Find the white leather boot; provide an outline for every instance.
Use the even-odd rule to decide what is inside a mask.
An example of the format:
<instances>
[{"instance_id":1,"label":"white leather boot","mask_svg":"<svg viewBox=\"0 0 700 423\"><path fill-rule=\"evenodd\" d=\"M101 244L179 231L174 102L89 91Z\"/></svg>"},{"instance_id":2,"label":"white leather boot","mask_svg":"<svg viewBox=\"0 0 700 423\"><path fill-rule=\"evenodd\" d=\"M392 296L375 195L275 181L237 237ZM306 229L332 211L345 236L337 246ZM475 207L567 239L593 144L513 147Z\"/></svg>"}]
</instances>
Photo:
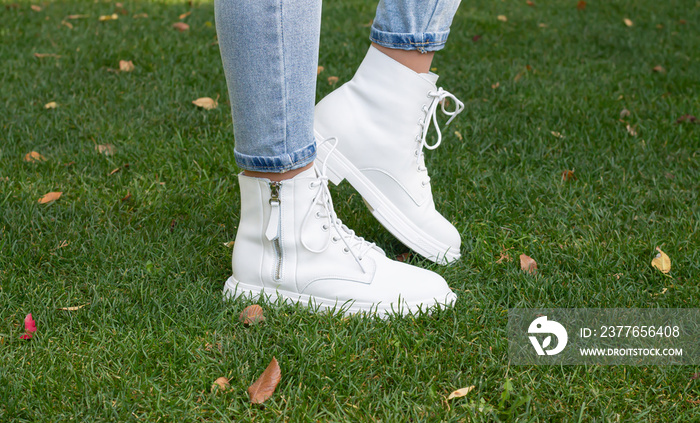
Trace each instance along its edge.
<instances>
[{"instance_id":1,"label":"white leather boot","mask_svg":"<svg viewBox=\"0 0 700 423\"><path fill-rule=\"evenodd\" d=\"M364 60L352 79L319 102L315 110L315 133L317 141L333 137L338 139L337 151L326 161L329 145L318 146L318 161L327 163L330 180L337 185L345 178L360 193L373 214L390 232L406 245L423 256L438 263L445 264L459 259L461 240L458 230L435 209L429 178L423 157L423 148L436 149L442 140L436 116L438 105L451 119L465 107L456 97L435 85L438 76L434 74L419 74L390 58L371 46ZM431 145L425 141L431 121L437 131L437 141ZM446 111L444 100L449 98L454 104L454 111Z\"/></svg>"},{"instance_id":2,"label":"white leather boot","mask_svg":"<svg viewBox=\"0 0 700 423\"><path fill-rule=\"evenodd\" d=\"M239 175L241 194L241 216L232 256L233 274L227 281L224 290L224 298L243 296L257 297L262 294L274 300L280 298L326 309L338 309L348 314L360 312L376 312L381 315L395 312L402 315L428 310L434 306L451 306L456 298L442 277L431 271L388 259L381 249L357 236L338 219L334 211L327 185L327 178L315 169L309 169L291 179L279 182Z\"/></svg>"}]
</instances>

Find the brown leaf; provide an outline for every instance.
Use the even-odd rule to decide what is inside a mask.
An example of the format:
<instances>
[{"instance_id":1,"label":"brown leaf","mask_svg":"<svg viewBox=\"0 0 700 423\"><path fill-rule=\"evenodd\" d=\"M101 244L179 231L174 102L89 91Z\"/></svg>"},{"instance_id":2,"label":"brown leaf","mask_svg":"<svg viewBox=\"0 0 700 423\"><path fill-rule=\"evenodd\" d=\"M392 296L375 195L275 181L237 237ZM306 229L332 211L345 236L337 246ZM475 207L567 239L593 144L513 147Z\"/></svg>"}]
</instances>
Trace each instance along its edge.
<instances>
[{"instance_id":1,"label":"brown leaf","mask_svg":"<svg viewBox=\"0 0 700 423\"><path fill-rule=\"evenodd\" d=\"M134 65L132 61L119 60L119 70L123 72L130 72L134 70Z\"/></svg>"},{"instance_id":2,"label":"brown leaf","mask_svg":"<svg viewBox=\"0 0 700 423\"><path fill-rule=\"evenodd\" d=\"M340 77L334 76L329 76L327 79L329 85L334 85L338 82L339 78Z\"/></svg>"},{"instance_id":3,"label":"brown leaf","mask_svg":"<svg viewBox=\"0 0 700 423\"><path fill-rule=\"evenodd\" d=\"M47 109L53 109L58 107L58 104L54 101L53 101L44 105L44 108Z\"/></svg>"},{"instance_id":4,"label":"brown leaf","mask_svg":"<svg viewBox=\"0 0 700 423\"><path fill-rule=\"evenodd\" d=\"M131 193L129 192L127 192L126 196L125 196L120 200L123 202L129 200L131 197Z\"/></svg>"},{"instance_id":5,"label":"brown leaf","mask_svg":"<svg viewBox=\"0 0 700 423\"><path fill-rule=\"evenodd\" d=\"M495 83L491 85L492 89L496 89L500 87L500 83L498 82Z\"/></svg>"},{"instance_id":6,"label":"brown leaf","mask_svg":"<svg viewBox=\"0 0 700 423\"><path fill-rule=\"evenodd\" d=\"M575 169L571 169L573 170L564 170L561 175L562 179L562 182L570 180L576 180L577 178L574 173L575 171Z\"/></svg>"},{"instance_id":7,"label":"brown leaf","mask_svg":"<svg viewBox=\"0 0 700 423\"><path fill-rule=\"evenodd\" d=\"M45 58L49 57L54 58L60 58L61 56L61 55L50 53L34 53L34 56L38 58Z\"/></svg>"},{"instance_id":8,"label":"brown leaf","mask_svg":"<svg viewBox=\"0 0 700 423\"><path fill-rule=\"evenodd\" d=\"M239 316L239 321L246 325L248 325L265 321L265 318L263 314L263 310L261 306L255 304L245 308Z\"/></svg>"},{"instance_id":9,"label":"brown leaf","mask_svg":"<svg viewBox=\"0 0 700 423\"><path fill-rule=\"evenodd\" d=\"M72 15L67 15L65 19L69 20L73 20L78 19L85 18L89 17L89 15L79 14L76 14Z\"/></svg>"},{"instance_id":10,"label":"brown leaf","mask_svg":"<svg viewBox=\"0 0 700 423\"><path fill-rule=\"evenodd\" d=\"M678 124L685 122L694 123L700 123L700 119L699 121L695 116L691 115L683 115L677 119L675 123Z\"/></svg>"},{"instance_id":11,"label":"brown leaf","mask_svg":"<svg viewBox=\"0 0 700 423\"><path fill-rule=\"evenodd\" d=\"M654 72L661 73L666 73L666 72L665 68L660 65L658 65L652 68L653 73Z\"/></svg>"},{"instance_id":12,"label":"brown leaf","mask_svg":"<svg viewBox=\"0 0 700 423\"><path fill-rule=\"evenodd\" d=\"M472 385L472 386L467 387L456 390L449 394L449 395L446 400L450 400L450 399L462 397L466 395L470 392L476 387Z\"/></svg>"},{"instance_id":13,"label":"brown leaf","mask_svg":"<svg viewBox=\"0 0 700 423\"><path fill-rule=\"evenodd\" d=\"M630 19L626 18L623 19L624 24L628 27L631 27L635 24Z\"/></svg>"},{"instance_id":14,"label":"brown leaf","mask_svg":"<svg viewBox=\"0 0 700 423\"><path fill-rule=\"evenodd\" d=\"M51 250L52 251L54 251L65 247L69 245L70 243L69 241L65 240L63 240L59 245Z\"/></svg>"},{"instance_id":15,"label":"brown leaf","mask_svg":"<svg viewBox=\"0 0 700 423\"><path fill-rule=\"evenodd\" d=\"M110 15L103 15L98 18L98 20L102 22L103 21L117 20L120 17L115 13L114 13Z\"/></svg>"},{"instance_id":16,"label":"brown leaf","mask_svg":"<svg viewBox=\"0 0 700 423\"><path fill-rule=\"evenodd\" d=\"M560 132L554 131L550 131L552 135L558 138L564 138L564 137Z\"/></svg>"},{"instance_id":17,"label":"brown leaf","mask_svg":"<svg viewBox=\"0 0 700 423\"><path fill-rule=\"evenodd\" d=\"M396 257L396 261L401 262L406 262L409 260L410 256L410 252L404 252Z\"/></svg>"},{"instance_id":18,"label":"brown leaf","mask_svg":"<svg viewBox=\"0 0 700 423\"><path fill-rule=\"evenodd\" d=\"M189 11L179 15L179 19L182 20L189 16L193 12Z\"/></svg>"},{"instance_id":19,"label":"brown leaf","mask_svg":"<svg viewBox=\"0 0 700 423\"><path fill-rule=\"evenodd\" d=\"M679 22L679 24L684 25L688 22L684 19L680 19Z\"/></svg>"},{"instance_id":20,"label":"brown leaf","mask_svg":"<svg viewBox=\"0 0 700 423\"><path fill-rule=\"evenodd\" d=\"M224 246L228 248L231 248L235 245L235 241L230 241L222 244L224 245Z\"/></svg>"},{"instance_id":21,"label":"brown leaf","mask_svg":"<svg viewBox=\"0 0 700 423\"><path fill-rule=\"evenodd\" d=\"M35 151L31 151L31 152L26 154L24 157L24 161L29 162L47 161L45 157L39 153Z\"/></svg>"},{"instance_id":22,"label":"brown leaf","mask_svg":"<svg viewBox=\"0 0 700 423\"><path fill-rule=\"evenodd\" d=\"M577 9L579 10L583 10L585 9L587 5L586 1L582 0L579 0L577 4Z\"/></svg>"},{"instance_id":23,"label":"brown leaf","mask_svg":"<svg viewBox=\"0 0 700 423\"><path fill-rule=\"evenodd\" d=\"M62 192L49 192L40 198L38 201L40 204L44 204L52 202L59 199L62 195Z\"/></svg>"},{"instance_id":24,"label":"brown leaf","mask_svg":"<svg viewBox=\"0 0 700 423\"><path fill-rule=\"evenodd\" d=\"M322 66L318 66L317 69L317 75L318 75L322 72L323 72L325 68Z\"/></svg>"},{"instance_id":25,"label":"brown leaf","mask_svg":"<svg viewBox=\"0 0 700 423\"><path fill-rule=\"evenodd\" d=\"M629 117L631 114L631 112L625 108L620 112L620 119L624 119L625 117Z\"/></svg>"},{"instance_id":26,"label":"brown leaf","mask_svg":"<svg viewBox=\"0 0 700 423\"><path fill-rule=\"evenodd\" d=\"M95 145L95 150L99 152L101 154L103 154L107 156L112 155L116 152L116 149L114 145L110 144L103 144L105 145L99 144L101 145Z\"/></svg>"},{"instance_id":27,"label":"brown leaf","mask_svg":"<svg viewBox=\"0 0 700 423\"><path fill-rule=\"evenodd\" d=\"M276 359L273 357L272 361L258 379L248 389L248 391L251 403L261 404L270 397L274 392L276 387L281 379L281 370Z\"/></svg>"},{"instance_id":28,"label":"brown leaf","mask_svg":"<svg viewBox=\"0 0 700 423\"><path fill-rule=\"evenodd\" d=\"M534 7L535 5L535 3L533 1L529 0L527 0L526 3L529 6Z\"/></svg>"},{"instance_id":29,"label":"brown leaf","mask_svg":"<svg viewBox=\"0 0 700 423\"><path fill-rule=\"evenodd\" d=\"M62 23L61 24L69 28L69 29L73 29L74 27L71 23L64 20L60 22Z\"/></svg>"},{"instance_id":30,"label":"brown leaf","mask_svg":"<svg viewBox=\"0 0 700 423\"><path fill-rule=\"evenodd\" d=\"M199 107L203 108L207 110L211 110L217 108L218 104L217 100L207 97L202 97L204 98L199 98L191 102L194 104Z\"/></svg>"},{"instance_id":31,"label":"brown leaf","mask_svg":"<svg viewBox=\"0 0 700 423\"><path fill-rule=\"evenodd\" d=\"M530 274L534 274L537 273L537 264L535 260L528 256L524 254L520 254L520 259L521 269L526 272Z\"/></svg>"},{"instance_id":32,"label":"brown leaf","mask_svg":"<svg viewBox=\"0 0 700 423\"><path fill-rule=\"evenodd\" d=\"M40 6L36 5L32 5L30 6L33 11L38 12L42 11L42 8Z\"/></svg>"},{"instance_id":33,"label":"brown leaf","mask_svg":"<svg viewBox=\"0 0 700 423\"><path fill-rule=\"evenodd\" d=\"M224 377L219 377L219 378L215 380L211 388L211 392L213 393L218 390L219 391L224 392L230 388L229 379L228 379Z\"/></svg>"},{"instance_id":34,"label":"brown leaf","mask_svg":"<svg viewBox=\"0 0 700 423\"><path fill-rule=\"evenodd\" d=\"M654 268L656 268L665 274L669 273L671 268L671 262L669 257L658 247L655 248L659 252L652 261L651 263Z\"/></svg>"},{"instance_id":35,"label":"brown leaf","mask_svg":"<svg viewBox=\"0 0 700 423\"><path fill-rule=\"evenodd\" d=\"M626 129L631 136L637 136L638 134L636 130L636 126L632 126L628 124L627 126L626 124Z\"/></svg>"},{"instance_id":36,"label":"brown leaf","mask_svg":"<svg viewBox=\"0 0 700 423\"><path fill-rule=\"evenodd\" d=\"M118 167L114 169L109 173L109 177L110 176L120 171L121 169L122 168Z\"/></svg>"},{"instance_id":37,"label":"brown leaf","mask_svg":"<svg viewBox=\"0 0 700 423\"><path fill-rule=\"evenodd\" d=\"M187 24L183 22L177 22L173 24L172 23L172 27L181 32L182 32L186 31L190 29L190 26Z\"/></svg>"},{"instance_id":38,"label":"brown leaf","mask_svg":"<svg viewBox=\"0 0 700 423\"><path fill-rule=\"evenodd\" d=\"M497 18L497 20L503 22L507 22L508 19L507 18L505 15L498 15Z\"/></svg>"}]
</instances>

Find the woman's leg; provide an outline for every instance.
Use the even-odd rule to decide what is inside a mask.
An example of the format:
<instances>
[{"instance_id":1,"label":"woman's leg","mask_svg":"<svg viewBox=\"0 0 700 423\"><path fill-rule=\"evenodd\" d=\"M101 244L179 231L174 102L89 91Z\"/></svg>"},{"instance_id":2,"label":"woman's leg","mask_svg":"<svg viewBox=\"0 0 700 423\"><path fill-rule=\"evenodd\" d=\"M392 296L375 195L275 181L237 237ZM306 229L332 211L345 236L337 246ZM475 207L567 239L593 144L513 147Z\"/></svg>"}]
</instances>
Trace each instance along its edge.
<instances>
[{"instance_id":1,"label":"woman's leg","mask_svg":"<svg viewBox=\"0 0 700 423\"><path fill-rule=\"evenodd\" d=\"M230 0L215 0L215 9L218 40L227 81L234 125L236 162L243 170L261 174L281 173L308 167L315 157L316 150L313 134L313 119L321 12L321 0L258 0L252 1ZM298 171L285 175L275 175L279 178L291 177Z\"/></svg>"},{"instance_id":2,"label":"woman's leg","mask_svg":"<svg viewBox=\"0 0 700 423\"><path fill-rule=\"evenodd\" d=\"M353 79L326 97L317 105L315 113L316 138L338 137L338 154L326 159L327 150L321 146L318 158L330 168L335 184L346 178L363 197L374 215L389 231L410 248L433 261L447 263L459 259L461 242L459 231L436 210L422 150L435 148L441 143L441 135L436 116L438 108L452 116L460 112L464 106L456 97L435 85L439 77L429 71L433 52L443 48L449 33L449 27L459 4L459 0L381 0L378 6L370 37L373 44ZM427 132L432 125L437 131L437 141L427 142ZM452 101L454 110L445 110L445 99Z\"/></svg>"},{"instance_id":3,"label":"woman's leg","mask_svg":"<svg viewBox=\"0 0 700 423\"><path fill-rule=\"evenodd\" d=\"M224 295L236 297L264 295L327 308L344 308L350 312L413 312L437 305L451 305L456 298L442 277L433 272L388 259L381 249L357 236L340 221L334 212L324 167L311 168L316 150L313 132L313 117L321 0L215 0L217 32L231 100L234 125L236 162L245 170L238 178L241 192L241 213L232 257L233 273L225 284ZM333 149L334 140L319 140L319 144Z\"/></svg>"}]
</instances>

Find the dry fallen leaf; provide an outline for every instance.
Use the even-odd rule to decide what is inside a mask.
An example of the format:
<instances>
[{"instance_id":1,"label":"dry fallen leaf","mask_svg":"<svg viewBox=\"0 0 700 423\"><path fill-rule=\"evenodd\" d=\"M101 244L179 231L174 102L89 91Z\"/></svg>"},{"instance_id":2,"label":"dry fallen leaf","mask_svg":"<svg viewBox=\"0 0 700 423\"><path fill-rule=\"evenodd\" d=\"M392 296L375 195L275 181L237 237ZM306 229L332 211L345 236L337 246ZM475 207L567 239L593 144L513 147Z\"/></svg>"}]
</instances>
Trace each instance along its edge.
<instances>
[{"instance_id":1,"label":"dry fallen leaf","mask_svg":"<svg viewBox=\"0 0 700 423\"><path fill-rule=\"evenodd\" d=\"M620 119L624 119L625 117L629 117L631 114L631 112L625 108L620 112Z\"/></svg>"},{"instance_id":2,"label":"dry fallen leaf","mask_svg":"<svg viewBox=\"0 0 700 423\"><path fill-rule=\"evenodd\" d=\"M630 27L634 25L634 24L630 19L626 18L624 18L623 21L626 26Z\"/></svg>"},{"instance_id":3,"label":"dry fallen leaf","mask_svg":"<svg viewBox=\"0 0 700 423\"><path fill-rule=\"evenodd\" d=\"M61 24L69 28L69 29L73 29L74 27L71 23L64 20L60 22L62 23Z\"/></svg>"},{"instance_id":4,"label":"dry fallen leaf","mask_svg":"<svg viewBox=\"0 0 700 423\"><path fill-rule=\"evenodd\" d=\"M587 5L586 1L582 0L579 0L577 4L577 9L579 10L583 10L585 9Z\"/></svg>"},{"instance_id":5,"label":"dry fallen leaf","mask_svg":"<svg viewBox=\"0 0 700 423\"><path fill-rule=\"evenodd\" d=\"M134 14L133 17L135 19L144 18L148 18L148 14L144 13L137 13L139 14Z\"/></svg>"},{"instance_id":6,"label":"dry fallen leaf","mask_svg":"<svg viewBox=\"0 0 700 423\"><path fill-rule=\"evenodd\" d=\"M450 399L462 397L466 395L470 392L476 387L472 385L472 386L467 387L456 390L449 394L449 395L446 400L450 400Z\"/></svg>"},{"instance_id":7,"label":"dry fallen leaf","mask_svg":"<svg viewBox=\"0 0 700 423\"><path fill-rule=\"evenodd\" d=\"M499 88L500 84L501 83L497 82L491 85L492 89L496 89Z\"/></svg>"},{"instance_id":8,"label":"dry fallen leaf","mask_svg":"<svg viewBox=\"0 0 700 423\"><path fill-rule=\"evenodd\" d=\"M199 98L191 102L194 104L199 107L203 108L207 110L211 110L217 108L218 104L219 103L215 100L211 98L207 97L202 97L204 98Z\"/></svg>"},{"instance_id":9,"label":"dry fallen leaf","mask_svg":"<svg viewBox=\"0 0 700 423\"><path fill-rule=\"evenodd\" d=\"M101 144L99 145L95 145L95 150L99 152L101 154L108 155L106 156L113 155L116 151L116 149L114 145L110 144Z\"/></svg>"},{"instance_id":10,"label":"dry fallen leaf","mask_svg":"<svg viewBox=\"0 0 700 423\"><path fill-rule=\"evenodd\" d=\"M189 11L184 13L180 15L179 14L179 19L182 20L189 16L193 12Z\"/></svg>"},{"instance_id":11,"label":"dry fallen leaf","mask_svg":"<svg viewBox=\"0 0 700 423\"><path fill-rule=\"evenodd\" d=\"M232 248L234 246L235 242L236 241L230 241L222 244L224 245L224 246L228 248Z\"/></svg>"},{"instance_id":12,"label":"dry fallen leaf","mask_svg":"<svg viewBox=\"0 0 700 423\"><path fill-rule=\"evenodd\" d=\"M651 262L652 266L656 268L665 274L669 273L671 268L671 262L669 257L658 247L655 249L659 252Z\"/></svg>"},{"instance_id":13,"label":"dry fallen leaf","mask_svg":"<svg viewBox=\"0 0 700 423\"><path fill-rule=\"evenodd\" d=\"M537 264L535 260L528 256L524 254L520 254L520 260L521 268L522 270L528 273L533 274L537 273Z\"/></svg>"},{"instance_id":14,"label":"dry fallen leaf","mask_svg":"<svg viewBox=\"0 0 700 423\"><path fill-rule=\"evenodd\" d=\"M172 27L181 32L182 32L186 31L190 29L190 26L187 24L183 22L177 22L173 24L172 23Z\"/></svg>"},{"instance_id":15,"label":"dry fallen leaf","mask_svg":"<svg viewBox=\"0 0 700 423\"><path fill-rule=\"evenodd\" d=\"M262 403L270 397L274 392L276 387L281 379L281 371L277 361L273 356L272 361L258 379L248 389L248 391L251 403L256 403L258 404Z\"/></svg>"},{"instance_id":16,"label":"dry fallen leaf","mask_svg":"<svg viewBox=\"0 0 700 423\"><path fill-rule=\"evenodd\" d=\"M29 162L46 161L45 157L39 153L35 151L30 151L32 152L28 153L24 156L24 161Z\"/></svg>"},{"instance_id":17,"label":"dry fallen leaf","mask_svg":"<svg viewBox=\"0 0 700 423\"><path fill-rule=\"evenodd\" d=\"M89 17L89 15L79 14L75 14L73 15L69 15L64 19L73 20L78 19L85 18Z\"/></svg>"},{"instance_id":18,"label":"dry fallen leaf","mask_svg":"<svg viewBox=\"0 0 700 423\"><path fill-rule=\"evenodd\" d=\"M575 169L572 170L564 170L561 175L562 177L562 181L575 180L578 178L574 175Z\"/></svg>"},{"instance_id":19,"label":"dry fallen leaf","mask_svg":"<svg viewBox=\"0 0 700 423\"><path fill-rule=\"evenodd\" d=\"M119 16L115 13L114 13L110 15L103 15L98 18L99 21L104 21L117 20Z\"/></svg>"},{"instance_id":20,"label":"dry fallen leaf","mask_svg":"<svg viewBox=\"0 0 700 423\"><path fill-rule=\"evenodd\" d=\"M58 107L58 104L54 101L53 101L44 105L44 108L47 109L53 109Z\"/></svg>"},{"instance_id":21,"label":"dry fallen leaf","mask_svg":"<svg viewBox=\"0 0 700 423\"><path fill-rule=\"evenodd\" d=\"M401 262L406 262L409 260L410 256L410 252L404 252L396 257L396 261Z\"/></svg>"},{"instance_id":22,"label":"dry fallen leaf","mask_svg":"<svg viewBox=\"0 0 700 423\"><path fill-rule=\"evenodd\" d=\"M526 3L529 6L534 7L535 5L535 3L530 0L527 0Z\"/></svg>"},{"instance_id":23,"label":"dry fallen leaf","mask_svg":"<svg viewBox=\"0 0 700 423\"><path fill-rule=\"evenodd\" d=\"M541 28L547 28L548 26L548 25L544 23L540 23L537 25Z\"/></svg>"},{"instance_id":24,"label":"dry fallen leaf","mask_svg":"<svg viewBox=\"0 0 700 423\"><path fill-rule=\"evenodd\" d=\"M38 58L45 58L49 57L54 58L60 58L61 56L57 54L49 53L34 53L34 56Z\"/></svg>"},{"instance_id":25,"label":"dry fallen leaf","mask_svg":"<svg viewBox=\"0 0 700 423\"><path fill-rule=\"evenodd\" d=\"M49 192L40 198L38 201L41 204L45 204L57 200L61 197L62 193L63 192Z\"/></svg>"},{"instance_id":26,"label":"dry fallen leaf","mask_svg":"<svg viewBox=\"0 0 700 423\"><path fill-rule=\"evenodd\" d=\"M40 6L36 5L32 5L30 6L32 10L36 12L39 12L43 9Z\"/></svg>"},{"instance_id":27,"label":"dry fallen leaf","mask_svg":"<svg viewBox=\"0 0 700 423\"><path fill-rule=\"evenodd\" d=\"M699 119L692 115L683 115L677 119L675 123L678 124L685 122L694 123L700 123Z\"/></svg>"},{"instance_id":28,"label":"dry fallen leaf","mask_svg":"<svg viewBox=\"0 0 700 423\"><path fill-rule=\"evenodd\" d=\"M229 379L228 379L224 377L219 377L219 378L215 380L211 388L211 392L213 393L217 390L223 392L224 392L230 388Z\"/></svg>"},{"instance_id":29,"label":"dry fallen leaf","mask_svg":"<svg viewBox=\"0 0 700 423\"><path fill-rule=\"evenodd\" d=\"M239 316L239 321L246 325L248 325L265 321L265 318L263 314L263 310L261 306L255 304L245 308Z\"/></svg>"},{"instance_id":30,"label":"dry fallen leaf","mask_svg":"<svg viewBox=\"0 0 700 423\"><path fill-rule=\"evenodd\" d=\"M79 310L84 307L85 307L85 305L81 305L79 306L75 306L58 308L58 310L67 311L75 311Z\"/></svg>"},{"instance_id":31,"label":"dry fallen leaf","mask_svg":"<svg viewBox=\"0 0 700 423\"><path fill-rule=\"evenodd\" d=\"M653 73L654 72L661 73L666 73L666 72L665 68L660 65L658 65L652 68Z\"/></svg>"},{"instance_id":32,"label":"dry fallen leaf","mask_svg":"<svg viewBox=\"0 0 700 423\"><path fill-rule=\"evenodd\" d=\"M132 61L119 60L119 70L125 72L130 72L134 70L134 65Z\"/></svg>"},{"instance_id":33,"label":"dry fallen leaf","mask_svg":"<svg viewBox=\"0 0 700 423\"><path fill-rule=\"evenodd\" d=\"M114 169L109 173L109 177L110 176L120 171L121 169L122 168L118 167Z\"/></svg>"},{"instance_id":34,"label":"dry fallen leaf","mask_svg":"<svg viewBox=\"0 0 700 423\"><path fill-rule=\"evenodd\" d=\"M454 134L461 142L463 140L463 136L462 135L459 131L455 131Z\"/></svg>"},{"instance_id":35,"label":"dry fallen leaf","mask_svg":"<svg viewBox=\"0 0 700 423\"><path fill-rule=\"evenodd\" d=\"M631 136L637 136L638 134L636 130L636 126L632 126L628 124L627 126L626 124L626 129Z\"/></svg>"},{"instance_id":36,"label":"dry fallen leaf","mask_svg":"<svg viewBox=\"0 0 700 423\"><path fill-rule=\"evenodd\" d=\"M559 132L555 131L551 131L551 134L556 137L559 138L564 138L564 136Z\"/></svg>"},{"instance_id":37,"label":"dry fallen leaf","mask_svg":"<svg viewBox=\"0 0 700 423\"><path fill-rule=\"evenodd\" d=\"M324 71L324 67L322 66L318 66L317 69L317 75L318 75L322 72Z\"/></svg>"},{"instance_id":38,"label":"dry fallen leaf","mask_svg":"<svg viewBox=\"0 0 700 423\"><path fill-rule=\"evenodd\" d=\"M327 79L329 85L334 85L338 82L339 78L340 77L334 76L329 76Z\"/></svg>"},{"instance_id":39,"label":"dry fallen leaf","mask_svg":"<svg viewBox=\"0 0 700 423\"><path fill-rule=\"evenodd\" d=\"M508 19L507 18L505 15L499 15L498 14L497 19L502 22L507 22Z\"/></svg>"},{"instance_id":40,"label":"dry fallen leaf","mask_svg":"<svg viewBox=\"0 0 700 423\"><path fill-rule=\"evenodd\" d=\"M126 192L128 193L120 200L123 202L129 200L131 198L131 194L130 192Z\"/></svg>"}]
</instances>

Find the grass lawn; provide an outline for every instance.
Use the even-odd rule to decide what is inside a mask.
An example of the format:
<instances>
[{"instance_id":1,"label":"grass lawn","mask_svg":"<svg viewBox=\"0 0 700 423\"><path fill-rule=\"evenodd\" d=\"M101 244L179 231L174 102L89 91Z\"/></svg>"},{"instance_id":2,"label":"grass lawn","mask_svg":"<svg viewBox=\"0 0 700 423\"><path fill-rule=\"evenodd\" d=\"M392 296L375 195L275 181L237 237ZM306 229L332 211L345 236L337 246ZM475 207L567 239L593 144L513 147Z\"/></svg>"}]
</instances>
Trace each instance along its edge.
<instances>
[{"instance_id":1,"label":"grass lawn","mask_svg":"<svg viewBox=\"0 0 700 423\"><path fill-rule=\"evenodd\" d=\"M222 284L230 274L230 248L240 216L229 102L216 39L212 3L124 1L123 8L107 0L43 2L37 12L26 1L1 1L0 12L0 421L494 421L700 422L700 379L691 379L698 366L510 366L505 333L508 307L700 307L700 124L675 121L683 115L700 115L700 4L696 1L591 1L580 11L573 0L464 1L455 19L448 45L434 60L443 87L465 102L466 110L448 127L441 148L426 154L438 207L462 232L464 258L448 268L411 256L411 263L440 272L459 296L455 308L427 317L381 320L310 314L299 307L264 304L267 321L247 328L237 320L246 302L222 302ZM321 98L333 89L327 77L349 80L368 47L368 25L374 14L374 1L325 1L317 96ZM395 257L407 250L375 221L350 186L332 187L338 214L350 226ZM283 377L274 395L262 406L249 404L246 390L275 356ZM668 277L650 266L657 245L670 256L673 266ZM39 329L31 341L21 340L24 315L32 313ZM538 261L538 275L520 271L519 254L526 254ZM204 111L191 103L198 97L219 98L219 108ZM210 394L214 379L230 377L231 391ZM475 389L463 398L444 400L452 390L473 385ZM64 193L58 201L40 205L37 200L53 190ZM133 60L133 72L116 72L120 60ZM187 11L188 32L171 27ZM25 154L38 151L47 160L27 163ZM98 153L95 146L112 144L112 155ZM511 398L498 405L507 381ZM562 182L563 170L574 170L575 177ZM98 17L114 13L119 19L99 22Z\"/></svg>"}]
</instances>

